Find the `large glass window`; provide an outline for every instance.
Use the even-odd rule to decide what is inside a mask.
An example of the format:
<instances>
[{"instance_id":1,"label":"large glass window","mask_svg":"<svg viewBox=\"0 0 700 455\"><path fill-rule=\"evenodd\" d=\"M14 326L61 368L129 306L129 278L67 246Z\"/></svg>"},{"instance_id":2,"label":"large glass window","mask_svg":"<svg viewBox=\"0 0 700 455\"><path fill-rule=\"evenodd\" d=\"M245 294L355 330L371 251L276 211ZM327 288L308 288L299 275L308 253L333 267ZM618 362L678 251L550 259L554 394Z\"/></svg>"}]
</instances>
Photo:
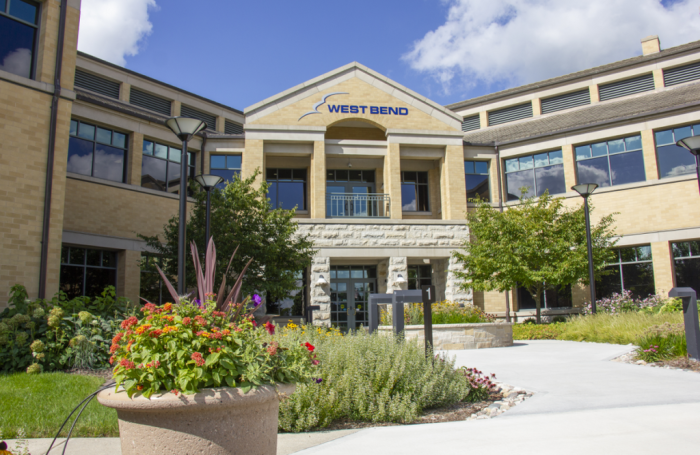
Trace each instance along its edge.
<instances>
[{"instance_id":1,"label":"large glass window","mask_svg":"<svg viewBox=\"0 0 700 455\"><path fill-rule=\"evenodd\" d=\"M35 48L38 26L38 14L39 8L38 3L27 0L0 0L0 69L27 78L32 77Z\"/></svg>"},{"instance_id":2,"label":"large glass window","mask_svg":"<svg viewBox=\"0 0 700 455\"><path fill-rule=\"evenodd\" d=\"M268 194L273 208L281 208L287 210L297 209L298 210L307 210L306 196L307 178L307 169L288 169L268 168L266 172L266 180L269 185Z\"/></svg>"},{"instance_id":3,"label":"large glass window","mask_svg":"<svg viewBox=\"0 0 700 455\"><path fill-rule=\"evenodd\" d=\"M71 120L68 156L67 171L123 183L126 173L127 135L122 133L75 120Z\"/></svg>"},{"instance_id":4,"label":"large glass window","mask_svg":"<svg viewBox=\"0 0 700 455\"><path fill-rule=\"evenodd\" d=\"M636 135L625 138L579 146L575 150L578 178L578 183L596 183L601 187L605 187L643 181L646 181L642 148L641 135Z\"/></svg>"},{"instance_id":5,"label":"large glass window","mask_svg":"<svg viewBox=\"0 0 700 455\"><path fill-rule=\"evenodd\" d=\"M181 161L182 149L168 146L150 141L144 139L143 144L142 171L141 186L160 191L166 191L172 193L179 193L180 183ZM195 153L188 151L189 159L189 166L188 179L193 179L195 175Z\"/></svg>"},{"instance_id":6,"label":"large glass window","mask_svg":"<svg viewBox=\"0 0 700 455\"><path fill-rule=\"evenodd\" d=\"M402 181L402 211L411 211L426 212L430 211L428 191L428 172L401 171Z\"/></svg>"},{"instance_id":7,"label":"large glass window","mask_svg":"<svg viewBox=\"0 0 700 455\"><path fill-rule=\"evenodd\" d=\"M374 196L376 183L375 182L375 170L339 170L327 170L326 194L327 204L327 216L332 217L367 217L378 216L382 211L382 200Z\"/></svg>"},{"instance_id":8,"label":"large glass window","mask_svg":"<svg viewBox=\"0 0 700 455\"><path fill-rule=\"evenodd\" d=\"M620 293L624 290L630 291L635 298L644 298L655 293L654 276L652 260L651 246L642 246L620 249L616 251L617 255L617 261L606 268L610 273L596 281L596 299L608 297L614 293Z\"/></svg>"},{"instance_id":9,"label":"large glass window","mask_svg":"<svg viewBox=\"0 0 700 455\"><path fill-rule=\"evenodd\" d=\"M700 241L688 241L686 242L680 242L672 243L672 251L673 251L676 286L681 287L689 287L694 289L700 295Z\"/></svg>"},{"instance_id":10,"label":"large glass window","mask_svg":"<svg viewBox=\"0 0 700 455\"><path fill-rule=\"evenodd\" d=\"M468 200L479 198L482 200L490 202L490 195L488 163L483 161L465 161L465 176L467 195Z\"/></svg>"},{"instance_id":11,"label":"large glass window","mask_svg":"<svg viewBox=\"0 0 700 455\"><path fill-rule=\"evenodd\" d=\"M564 176L563 155L561 150L554 151L505 160L506 174L507 197L509 201L520 199L522 187L528 189L522 196L526 198L543 195L546 190L551 194L566 193L566 188Z\"/></svg>"},{"instance_id":12,"label":"large glass window","mask_svg":"<svg viewBox=\"0 0 700 455\"><path fill-rule=\"evenodd\" d=\"M233 181L236 175L240 175L241 169L242 159L241 155L210 155L210 173L221 177L225 180L216 187L222 189L226 187L227 182Z\"/></svg>"},{"instance_id":13,"label":"large glass window","mask_svg":"<svg viewBox=\"0 0 700 455\"><path fill-rule=\"evenodd\" d=\"M60 290L66 293L69 299L81 296L95 297L100 295L106 286L116 286L117 272L117 258L115 252L84 248L63 246L61 253L60 286Z\"/></svg>"},{"instance_id":14,"label":"large glass window","mask_svg":"<svg viewBox=\"0 0 700 455\"><path fill-rule=\"evenodd\" d=\"M162 279L156 268L156 264L163 270L163 257L147 254L142 257L141 263L140 284L140 291L139 296L151 302L159 305L164 304L170 295L164 284Z\"/></svg>"},{"instance_id":15,"label":"large glass window","mask_svg":"<svg viewBox=\"0 0 700 455\"><path fill-rule=\"evenodd\" d=\"M572 288L570 284L562 288L558 286L549 286L545 285L545 290L542 296L541 307L546 309L559 308L569 308L573 306L572 301ZM535 300L527 289L520 287L517 289L518 295L518 306L519 310L528 309L536 309L536 304Z\"/></svg>"},{"instance_id":16,"label":"large glass window","mask_svg":"<svg viewBox=\"0 0 700 455\"><path fill-rule=\"evenodd\" d=\"M696 168L695 157L686 149L675 145L677 141L695 135L700 135L700 124L655 132L655 137L658 167L660 178L696 173Z\"/></svg>"},{"instance_id":17,"label":"large glass window","mask_svg":"<svg viewBox=\"0 0 700 455\"><path fill-rule=\"evenodd\" d=\"M432 284L432 270L431 265L408 265L408 290L418 290L422 289L422 286L426 285L428 286Z\"/></svg>"}]
</instances>

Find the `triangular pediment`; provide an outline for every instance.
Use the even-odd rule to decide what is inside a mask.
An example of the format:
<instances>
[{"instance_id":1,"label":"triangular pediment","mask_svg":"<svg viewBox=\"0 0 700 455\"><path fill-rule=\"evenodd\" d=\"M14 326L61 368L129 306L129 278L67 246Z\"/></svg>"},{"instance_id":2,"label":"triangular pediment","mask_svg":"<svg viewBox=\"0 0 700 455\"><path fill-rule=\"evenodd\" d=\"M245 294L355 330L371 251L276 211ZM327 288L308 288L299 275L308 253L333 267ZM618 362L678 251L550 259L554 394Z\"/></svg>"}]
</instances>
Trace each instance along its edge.
<instances>
[{"instance_id":1,"label":"triangular pediment","mask_svg":"<svg viewBox=\"0 0 700 455\"><path fill-rule=\"evenodd\" d=\"M282 125L298 127L310 126L325 127L342 121L355 120L365 121L386 129L449 131L461 131L461 117L457 114L378 73L356 62L353 62L253 105L245 109L246 125Z\"/></svg>"}]
</instances>

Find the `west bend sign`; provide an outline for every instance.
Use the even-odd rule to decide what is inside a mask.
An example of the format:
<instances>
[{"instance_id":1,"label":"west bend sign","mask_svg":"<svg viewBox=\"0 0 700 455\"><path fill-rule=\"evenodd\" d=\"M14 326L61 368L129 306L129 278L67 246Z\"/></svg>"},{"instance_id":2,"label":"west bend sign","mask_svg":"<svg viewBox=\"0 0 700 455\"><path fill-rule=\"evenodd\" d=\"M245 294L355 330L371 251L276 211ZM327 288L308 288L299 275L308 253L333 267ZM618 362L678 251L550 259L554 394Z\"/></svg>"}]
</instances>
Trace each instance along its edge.
<instances>
[{"instance_id":1,"label":"west bend sign","mask_svg":"<svg viewBox=\"0 0 700 455\"><path fill-rule=\"evenodd\" d=\"M329 113L365 114L380 115L408 115L408 108L402 107L373 106L359 105L332 105L328 104ZM349 94L346 92L335 92L325 95L321 100L313 105L313 110L302 115L299 120L308 115L315 114L321 114L322 112L318 110L319 107L326 103L327 98L336 95Z\"/></svg>"}]
</instances>

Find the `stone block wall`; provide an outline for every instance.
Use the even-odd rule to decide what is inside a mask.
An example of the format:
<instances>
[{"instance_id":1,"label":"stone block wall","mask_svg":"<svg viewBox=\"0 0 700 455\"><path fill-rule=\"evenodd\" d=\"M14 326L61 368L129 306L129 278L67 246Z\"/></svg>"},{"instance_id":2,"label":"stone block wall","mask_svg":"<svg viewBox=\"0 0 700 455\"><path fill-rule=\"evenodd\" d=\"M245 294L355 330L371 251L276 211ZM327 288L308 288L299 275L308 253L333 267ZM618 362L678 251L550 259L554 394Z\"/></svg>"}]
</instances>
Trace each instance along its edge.
<instances>
[{"instance_id":1,"label":"stone block wall","mask_svg":"<svg viewBox=\"0 0 700 455\"><path fill-rule=\"evenodd\" d=\"M435 350L453 350L476 349L513 346L513 338L512 323L477 323L473 324L447 324L433 325L433 344ZM422 342L424 341L424 325L411 325L405 327L404 333L407 340L418 339ZM380 333L391 333L393 329L389 326L383 326L379 328Z\"/></svg>"}]
</instances>

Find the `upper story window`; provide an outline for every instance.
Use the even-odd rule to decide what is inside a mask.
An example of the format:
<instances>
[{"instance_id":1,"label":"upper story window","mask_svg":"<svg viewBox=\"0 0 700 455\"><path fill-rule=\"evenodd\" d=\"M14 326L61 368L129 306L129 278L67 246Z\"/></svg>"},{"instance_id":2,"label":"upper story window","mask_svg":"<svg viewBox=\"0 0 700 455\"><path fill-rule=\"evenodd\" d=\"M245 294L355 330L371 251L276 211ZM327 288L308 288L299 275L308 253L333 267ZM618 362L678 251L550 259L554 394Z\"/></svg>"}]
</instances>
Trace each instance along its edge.
<instances>
[{"instance_id":1,"label":"upper story window","mask_svg":"<svg viewBox=\"0 0 700 455\"><path fill-rule=\"evenodd\" d=\"M686 126L678 128L655 132L655 137L658 167L660 178L676 176L695 173L696 169L695 157L684 148L675 145L677 141L692 136L700 134L700 124L690 126Z\"/></svg>"},{"instance_id":2,"label":"upper story window","mask_svg":"<svg viewBox=\"0 0 700 455\"><path fill-rule=\"evenodd\" d=\"M280 208L287 210L291 210L295 208L298 210L307 210L306 194L307 176L307 169L288 169L268 168L266 171L266 177L267 183L271 185L268 190L268 197L270 198L273 209Z\"/></svg>"},{"instance_id":3,"label":"upper story window","mask_svg":"<svg viewBox=\"0 0 700 455\"><path fill-rule=\"evenodd\" d=\"M144 139L143 144L142 171L141 186L146 188L173 193L179 193L180 183L181 161L182 149L168 146L150 141ZM189 161L188 179L193 179L195 175L195 153L188 151Z\"/></svg>"},{"instance_id":4,"label":"upper story window","mask_svg":"<svg viewBox=\"0 0 700 455\"><path fill-rule=\"evenodd\" d=\"M624 290L630 291L635 298L645 298L655 292L654 275L652 263L652 253L649 245L617 249L617 261L605 268L611 273L596 281L596 295L598 299L608 297L614 293L620 293Z\"/></svg>"},{"instance_id":5,"label":"upper story window","mask_svg":"<svg viewBox=\"0 0 700 455\"><path fill-rule=\"evenodd\" d=\"M221 177L225 180L216 187L223 190L227 183L233 181L236 175L240 175L242 162L242 155L210 155L210 173Z\"/></svg>"},{"instance_id":6,"label":"upper story window","mask_svg":"<svg viewBox=\"0 0 700 455\"><path fill-rule=\"evenodd\" d=\"M26 0L0 0L0 69L27 78L32 77L36 41L37 37L39 4Z\"/></svg>"},{"instance_id":7,"label":"upper story window","mask_svg":"<svg viewBox=\"0 0 700 455\"><path fill-rule=\"evenodd\" d=\"M527 188L526 192L522 194L526 198L540 196L548 189L550 194L566 193L566 188L564 175L563 156L561 149L544 153L505 160L507 201L517 200L521 197L521 188Z\"/></svg>"},{"instance_id":8,"label":"upper story window","mask_svg":"<svg viewBox=\"0 0 700 455\"><path fill-rule=\"evenodd\" d=\"M489 182L488 163L483 161L465 161L465 176L467 195L468 200L479 198L485 201L490 201L490 191Z\"/></svg>"},{"instance_id":9,"label":"upper story window","mask_svg":"<svg viewBox=\"0 0 700 455\"><path fill-rule=\"evenodd\" d=\"M127 135L119 132L71 119L70 126L70 134L68 154L67 172L75 173L120 182L124 182L126 172L127 140Z\"/></svg>"},{"instance_id":10,"label":"upper story window","mask_svg":"<svg viewBox=\"0 0 700 455\"><path fill-rule=\"evenodd\" d=\"M402 205L402 211L411 211L426 212L430 211L428 185L428 172L401 171L401 177L402 183L401 187Z\"/></svg>"},{"instance_id":11,"label":"upper story window","mask_svg":"<svg viewBox=\"0 0 700 455\"><path fill-rule=\"evenodd\" d=\"M674 261L674 266L676 286L681 287L690 287L694 289L696 293L700 293L700 241L695 241L677 242L672 244L672 249Z\"/></svg>"},{"instance_id":12,"label":"upper story window","mask_svg":"<svg viewBox=\"0 0 700 455\"><path fill-rule=\"evenodd\" d=\"M95 297L100 295L106 286L116 286L117 268L117 256L115 252L102 250L63 246L61 252L60 285L60 290L66 293L69 300L81 296Z\"/></svg>"},{"instance_id":13,"label":"upper story window","mask_svg":"<svg viewBox=\"0 0 700 455\"><path fill-rule=\"evenodd\" d=\"M575 148L576 161L578 178L578 183L596 183L601 187L605 187L643 181L646 181L642 148L641 135L579 146Z\"/></svg>"}]
</instances>

